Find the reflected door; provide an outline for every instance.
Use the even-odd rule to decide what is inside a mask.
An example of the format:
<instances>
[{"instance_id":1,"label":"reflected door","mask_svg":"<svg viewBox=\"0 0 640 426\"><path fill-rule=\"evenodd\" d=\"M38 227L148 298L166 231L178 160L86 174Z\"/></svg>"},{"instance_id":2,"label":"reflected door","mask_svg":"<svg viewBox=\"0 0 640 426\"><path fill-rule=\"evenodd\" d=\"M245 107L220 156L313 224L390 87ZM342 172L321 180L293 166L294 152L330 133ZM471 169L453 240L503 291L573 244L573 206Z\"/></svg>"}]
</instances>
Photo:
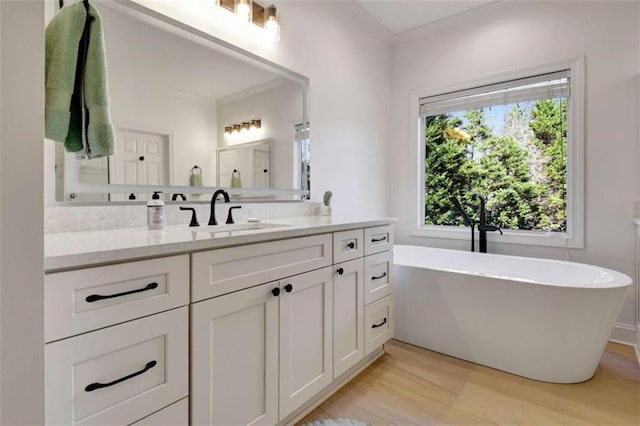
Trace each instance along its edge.
<instances>
[{"instance_id":1,"label":"reflected door","mask_svg":"<svg viewBox=\"0 0 640 426\"><path fill-rule=\"evenodd\" d=\"M167 168L168 136L152 133L118 129L116 133L117 144L116 153L110 161L110 183L115 184L138 185L168 185ZM128 198L125 194L112 194L112 200L124 200ZM146 201L151 194L137 194L136 199Z\"/></svg>"},{"instance_id":2,"label":"reflected door","mask_svg":"<svg viewBox=\"0 0 640 426\"><path fill-rule=\"evenodd\" d=\"M270 152L256 149L255 148L253 157L254 167L254 187L263 189L266 188L270 188Z\"/></svg>"}]
</instances>

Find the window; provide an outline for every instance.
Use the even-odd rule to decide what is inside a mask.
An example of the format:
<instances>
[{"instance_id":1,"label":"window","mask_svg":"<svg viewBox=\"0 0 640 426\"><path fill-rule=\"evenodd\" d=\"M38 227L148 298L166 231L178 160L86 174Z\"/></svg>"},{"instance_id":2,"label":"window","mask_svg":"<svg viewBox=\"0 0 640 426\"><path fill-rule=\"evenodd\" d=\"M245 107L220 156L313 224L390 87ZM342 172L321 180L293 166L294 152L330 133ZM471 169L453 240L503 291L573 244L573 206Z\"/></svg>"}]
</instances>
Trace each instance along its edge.
<instances>
[{"instance_id":1,"label":"window","mask_svg":"<svg viewBox=\"0 0 640 426\"><path fill-rule=\"evenodd\" d=\"M303 200L310 200L310 148L309 125L309 121L305 124L301 123L294 126L294 138L296 145L296 149L299 166L299 176L297 177L299 180L299 188L305 193L301 196Z\"/></svg>"},{"instance_id":2,"label":"window","mask_svg":"<svg viewBox=\"0 0 640 426\"><path fill-rule=\"evenodd\" d=\"M465 229L463 221L453 204L452 197L457 197L470 215L477 220L477 202L471 198L478 192L487 199L487 222L497 225L507 232L499 241L582 247L582 212L578 210L582 197L581 169L581 144L579 137L577 92L574 80L578 64L565 68L449 92L419 99L422 185L420 198L421 212L420 235L457 237L449 231ZM464 236L457 234L461 238L469 238L467 228Z\"/></svg>"}]
</instances>

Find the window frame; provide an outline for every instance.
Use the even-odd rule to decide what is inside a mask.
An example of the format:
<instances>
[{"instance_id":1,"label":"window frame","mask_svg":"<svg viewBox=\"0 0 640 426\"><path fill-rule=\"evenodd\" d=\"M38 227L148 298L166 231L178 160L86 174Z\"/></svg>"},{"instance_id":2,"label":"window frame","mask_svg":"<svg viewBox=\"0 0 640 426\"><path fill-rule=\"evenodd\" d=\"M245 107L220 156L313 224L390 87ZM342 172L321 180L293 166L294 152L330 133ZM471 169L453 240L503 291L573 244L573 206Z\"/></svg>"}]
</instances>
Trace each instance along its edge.
<instances>
[{"instance_id":1,"label":"window frame","mask_svg":"<svg viewBox=\"0 0 640 426\"><path fill-rule=\"evenodd\" d=\"M584 56L572 59L559 61L539 66L524 68L510 72L497 74L451 86L425 90L413 93L411 99L412 122L418 125L411 130L417 142L417 224L411 236L462 240L469 239L470 228L457 226L431 225L424 225L425 211L424 199L425 195L425 126L419 112L421 98L470 89L481 86L495 84L563 70L570 70L570 96L567 102L567 232L562 232L519 230L503 230L503 235L487 234L487 241L499 243L574 248L584 248L584 101Z\"/></svg>"}]
</instances>

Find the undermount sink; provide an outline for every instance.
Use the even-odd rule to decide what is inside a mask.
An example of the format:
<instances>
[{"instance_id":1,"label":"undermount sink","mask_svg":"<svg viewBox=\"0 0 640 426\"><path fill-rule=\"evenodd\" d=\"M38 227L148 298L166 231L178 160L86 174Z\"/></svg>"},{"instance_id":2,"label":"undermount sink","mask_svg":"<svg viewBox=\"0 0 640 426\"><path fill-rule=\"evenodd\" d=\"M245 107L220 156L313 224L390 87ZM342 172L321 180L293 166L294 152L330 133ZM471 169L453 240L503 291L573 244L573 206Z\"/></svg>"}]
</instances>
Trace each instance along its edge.
<instances>
[{"instance_id":1,"label":"undermount sink","mask_svg":"<svg viewBox=\"0 0 640 426\"><path fill-rule=\"evenodd\" d=\"M223 233L258 230L290 226L285 224L279 224L260 222L250 223L225 224L217 225L208 225L196 227L189 227L188 230L195 232L218 233Z\"/></svg>"}]
</instances>

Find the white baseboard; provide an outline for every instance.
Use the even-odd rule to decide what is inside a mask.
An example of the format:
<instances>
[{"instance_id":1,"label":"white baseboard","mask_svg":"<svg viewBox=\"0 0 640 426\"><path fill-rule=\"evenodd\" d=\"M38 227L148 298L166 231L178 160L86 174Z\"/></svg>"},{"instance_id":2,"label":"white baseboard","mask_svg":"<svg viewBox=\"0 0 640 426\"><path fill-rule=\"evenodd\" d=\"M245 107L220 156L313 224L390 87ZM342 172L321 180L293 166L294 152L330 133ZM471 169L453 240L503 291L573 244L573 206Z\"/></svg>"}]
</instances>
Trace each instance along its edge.
<instances>
[{"instance_id":1,"label":"white baseboard","mask_svg":"<svg viewBox=\"0 0 640 426\"><path fill-rule=\"evenodd\" d=\"M639 330L637 326L629 324L620 323L616 323L613 329L609 339L610 341L627 345L636 346L638 343L638 339L637 334Z\"/></svg>"},{"instance_id":2,"label":"white baseboard","mask_svg":"<svg viewBox=\"0 0 640 426\"><path fill-rule=\"evenodd\" d=\"M622 323L616 323L610 337L609 341L633 347L639 364L640 366L640 325L636 326Z\"/></svg>"}]
</instances>

